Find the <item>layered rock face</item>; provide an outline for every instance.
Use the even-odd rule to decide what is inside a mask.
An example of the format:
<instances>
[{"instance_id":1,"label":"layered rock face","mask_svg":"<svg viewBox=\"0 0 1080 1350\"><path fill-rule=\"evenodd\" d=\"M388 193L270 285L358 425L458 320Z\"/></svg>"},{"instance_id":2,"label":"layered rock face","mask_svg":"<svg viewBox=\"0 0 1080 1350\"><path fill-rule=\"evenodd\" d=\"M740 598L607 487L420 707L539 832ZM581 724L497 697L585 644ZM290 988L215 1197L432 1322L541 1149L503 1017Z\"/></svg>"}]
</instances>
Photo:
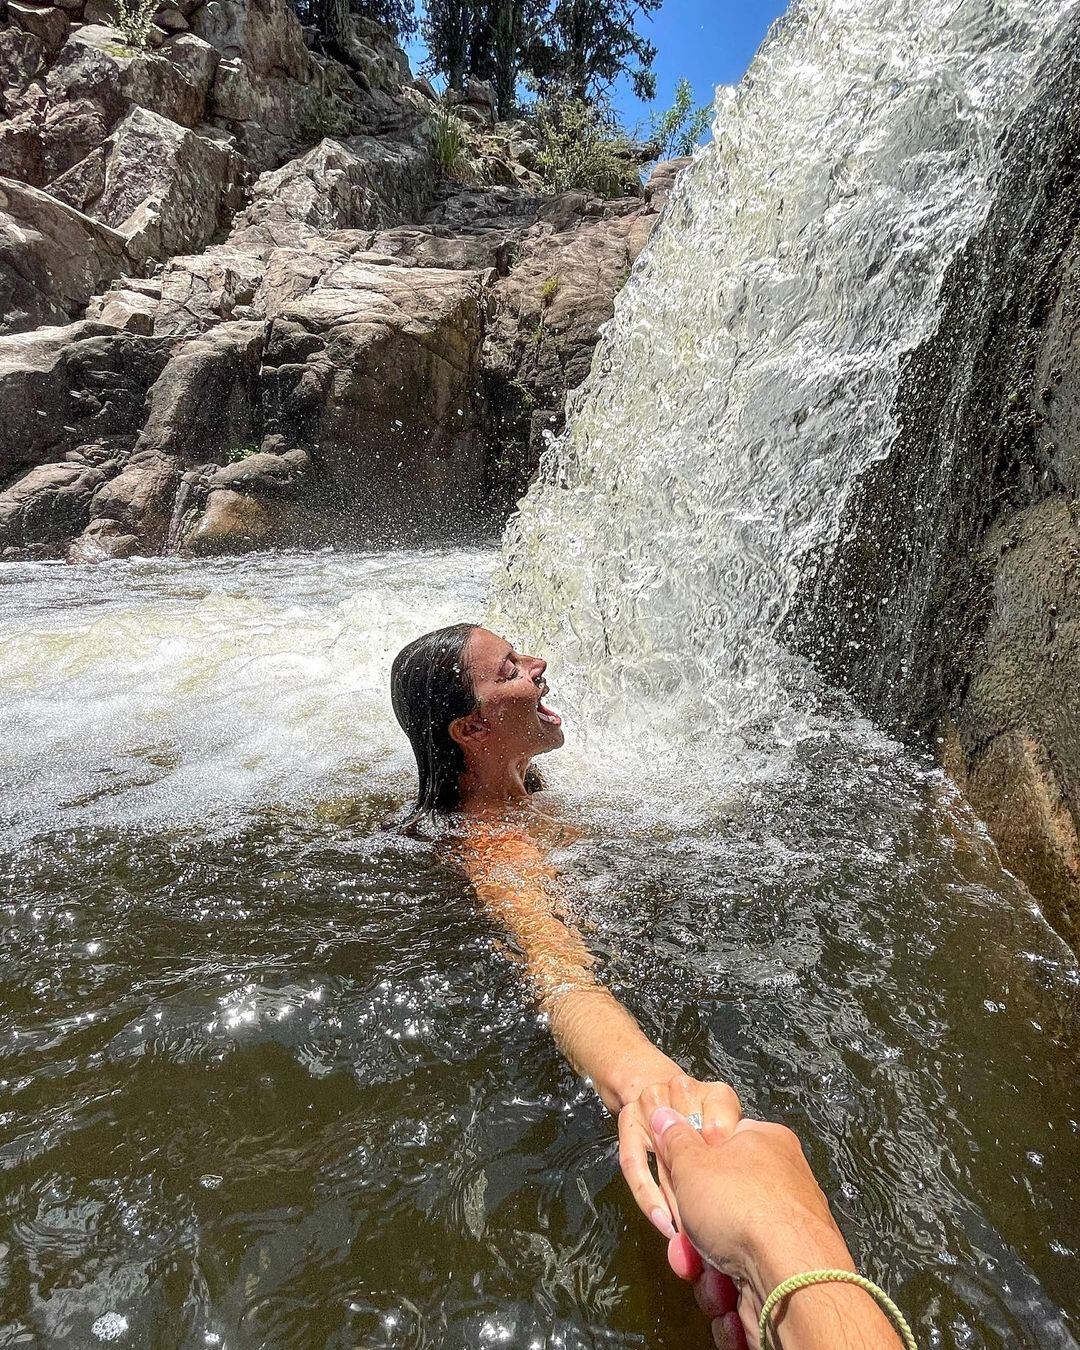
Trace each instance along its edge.
<instances>
[{"instance_id":1,"label":"layered rock face","mask_svg":"<svg viewBox=\"0 0 1080 1350\"><path fill-rule=\"evenodd\" d=\"M446 178L435 161L432 94L378 27L357 16L346 62L320 54L283 0L167 0L158 8L147 51L128 45L106 0L66 0L63 8L9 0L0 42L4 121L0 133L0 558L61 557L82 562L149 552L214 552L331 542L381 542L499 519L530 478L546 431L559 429L565 393L584 376L598 330L655 220L675 166L664 166L651 195L614 202L540 192L526 128L494 124L490 91L481 85L460 95L458 112L475 130L471 186Z\"/></svg>"},{"instance_id":2,"label":"layered rock face","mask_svg":"<svg viewBox=\"0 0 1080 1350\"><path fill-rule=\"evenodd\" d=\"M900 430L891 453L862 484L847 521L848 545L823 579L807 632L828 637L824 648L803 639L833 680L847 684L870 710L902 732L928 737L986 824L1006 866L1026 882L1059 932L1080 952L1080 196L1075 185L1080 143L1075 94L1080 85L1080 28L1076 24L1072 48L1043 74L1045 92L1005 149L1005 168L986 226L949 270L939 332L907 358L897 413Z\"/></svg>"}]
</instances>

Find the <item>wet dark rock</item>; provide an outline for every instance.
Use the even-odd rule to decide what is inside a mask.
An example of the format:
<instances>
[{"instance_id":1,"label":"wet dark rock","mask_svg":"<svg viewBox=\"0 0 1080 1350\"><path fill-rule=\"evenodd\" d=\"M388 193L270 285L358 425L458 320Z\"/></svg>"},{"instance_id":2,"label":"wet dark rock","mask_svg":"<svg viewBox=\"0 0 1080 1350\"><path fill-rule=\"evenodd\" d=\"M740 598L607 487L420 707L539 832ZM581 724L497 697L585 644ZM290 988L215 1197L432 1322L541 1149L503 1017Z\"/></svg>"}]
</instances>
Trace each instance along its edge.
<instances>
[{"instance_id":1,"label":"wet dark rock","mask_svg":"<svg viewBox=\"0 0 1080 1350\"><path fill-rule=\"evenodd\" d=\"M65 322L82 312L94 293L132 264L123 237L44 192L13 180L0 179L0 333L19 333L39 325Z\"/></svg>"},{"instance_id":2,"label":"wet dark rock","mask_svg":"<svg viewBox=\"0 0 1080 1350\"><path fill-rule=\"evenodd\" d=\"M125 533L115 520L100 518L91 521L81 535L70 544L66 556L68 562L75 563L96 563L135 556L139 551L139 539L133 534Z\"/></svg>"},{"instance_id":3,"label":"wet dark rock","mask_svg":"<svg viewBox=\"0 0 1080 1350\"><path fill-rule=\"evenodd\" d=\"M19 549L29 545L58 547L82 531L88 521L93 493L103 483L105 475L100 469L76 463L51 463L37 467L26 474L11 488L0 494L0 550Z\"/></svg>"},{"instance_id":4,"label":"wet dark rock","mask_svg":"<svg viewBox=\"0 0 1080 1350\"><path fill-rule=\"evenodd\" d=\"M185 552L198 556L243 552L277 546L286 535L287 509L279 501L223 488L210 493L206 507L184 539Z\"/></svg>"},{"instance_id":5,"label":"wet dark rock","mask_svg":"<svg viewBox=\"0 0 1080 1350\"><path fill-rule=\"evenodd\" d=\"M817 594L803 617L802 641L831 679L850 688L870 711L900 732L947 748L948 767L987 823L1007 865L1026 882L1058 931L1080 951L1080 646L1080 532L1080 195L1076 190L1080 127L1075 115L1075 91L1080 85L1080 43L1073 43L1039 79L1043 92L1004 147L1005 165L987 221L946 275L939 330L908 356L894 412L899 431L889 456L866 475L850 506L844 530L847 545L820 577Z\"/></svg>"},{"instance_id":6,"label":"wet dark rock","mask_svg":"<svg viewBox=\"0 0 1080 1350\"><path fill-rule=\"evenodd\" d=\"M139 437L137 450L151 453L158 458L173 458L187 462L203 462L243 446L258 444L262 435L262 415L259 383L265 328L261 322L231 322L178 344L148 395L145 426Z\"/></svg>"}]
</instances>

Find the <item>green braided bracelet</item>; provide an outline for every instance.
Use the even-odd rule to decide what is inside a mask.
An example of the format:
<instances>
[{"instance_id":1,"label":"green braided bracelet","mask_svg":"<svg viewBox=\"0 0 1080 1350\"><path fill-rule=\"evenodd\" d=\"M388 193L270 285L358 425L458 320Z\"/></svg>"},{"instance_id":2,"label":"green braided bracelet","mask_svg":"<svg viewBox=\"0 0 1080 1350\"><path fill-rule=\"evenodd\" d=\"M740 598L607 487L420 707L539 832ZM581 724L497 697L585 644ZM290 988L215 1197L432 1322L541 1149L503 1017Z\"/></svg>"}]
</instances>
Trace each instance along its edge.
<instances>
[{"instance_id":1,"label":"green braided bracelet","mask_svg":"<svg viewBox=\"0 0 1080 1350\"><path fill-rule=\"evenodd\" d=\"M824 1269L810 1271L790 1277L775 1288L764 1303L759 1321L760 1341L760 1350L768 1350L768 1321L771 1311L788 1295L807 1286L828 1282L840 1282L853 1284L873 1297L878 1304L894 1323L906 1350L918 1350L910 1328L901 1311L885 1291L871 1281L856 1273L840 1269Z\"/></svg>"}]
</instances>

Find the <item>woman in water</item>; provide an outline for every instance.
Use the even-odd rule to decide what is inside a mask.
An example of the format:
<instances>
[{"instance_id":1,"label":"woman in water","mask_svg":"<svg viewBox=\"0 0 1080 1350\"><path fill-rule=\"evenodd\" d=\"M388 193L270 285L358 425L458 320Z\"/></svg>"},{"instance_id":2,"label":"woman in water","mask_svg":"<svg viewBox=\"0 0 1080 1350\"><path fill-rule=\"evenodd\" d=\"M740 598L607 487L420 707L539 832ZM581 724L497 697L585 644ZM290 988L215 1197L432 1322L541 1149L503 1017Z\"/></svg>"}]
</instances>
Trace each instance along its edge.
<instances>
[{"instance_id":1,"label":"woman in water","mask_svg":"<svg viewBox=\"0 0 1080 1350\"><path fill-rule=\"evenodd\" d=\"M695 1293L719 1346L741 1350L768 1293L761 1270L794 1273L818 1262L851 1270L855 1267L793 1135L780 1127L743 1121L737 1096L728 1084L694 1080L648 1039L632 1016L596 978L593 957L563 913L558 878L542 847L545 819L530 803L541 782L531 760L564 744L561 717L546 702L545 661L518 653L507 640L479 626L459 624L424 635L403 648L392 663L391 688L394 711L414 750L419 778L417 801L402 825L411 831L428 819L454 814L462 827L454 836L458 856L483 906L509 932L523 956L532 985L559 1048L576 1072L588 1078L618 1121L621 1169L640 1209L669 1240L669 1259L677 1274L695 1281ZM786 1311L775 1319L792 1350L833 1350L837 1344L887 1350L899 1345L887 1322L864 1294L845 1286L804 1291L793 1324ZM747 1193L763 1201L701 1218L688 1209L689 1226L678 1234L679 1208L720 1182L729 1156ZM710 1149L699 1158L683 1149L681 1174L670 1175L663 1162L671 1150L660 1138L671 1123L688 1117ZM757 1247L745 1219L760 1210L765 1235ZM657 1151L661 1186L653 1179L647 1158Z\"/></svg>"}]
</instances>

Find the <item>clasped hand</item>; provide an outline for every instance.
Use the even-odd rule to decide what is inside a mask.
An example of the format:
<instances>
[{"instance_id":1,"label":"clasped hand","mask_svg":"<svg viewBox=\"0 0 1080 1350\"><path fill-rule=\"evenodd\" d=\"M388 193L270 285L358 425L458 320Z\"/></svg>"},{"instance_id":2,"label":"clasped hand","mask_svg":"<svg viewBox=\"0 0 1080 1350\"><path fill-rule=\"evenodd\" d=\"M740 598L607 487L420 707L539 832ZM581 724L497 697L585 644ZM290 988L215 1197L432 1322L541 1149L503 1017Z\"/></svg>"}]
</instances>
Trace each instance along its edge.
<instances>
[{"instance_id":1,"label":"clasped hand","mask_svg":"<svg viewBox=\"0 0 1080 1350\"><path fill-rule=\"evenodd\" d=\"M738 1295L734 1282L718 1269L704 1261L684 1232L670 1175L656 1149L650 1122L655 1112L668 1107L684 1117L700 1116L702 1139L715 1144L730 1137L742 1118L740 1100L732 1087L724 1082L702 1082L680 1072L667 1081L652 1084L620 1111L618 1119L620 1167L637 1204L648 1219L668 1240L668 1261L676 1274L694 1284L695 1299L704 1314L711 1320L716 1343L740 1350L746 1345L737 1311ZM653 1178L648 1155L655 1154L659 1181Z\"/></svg>"}]
</instances>

